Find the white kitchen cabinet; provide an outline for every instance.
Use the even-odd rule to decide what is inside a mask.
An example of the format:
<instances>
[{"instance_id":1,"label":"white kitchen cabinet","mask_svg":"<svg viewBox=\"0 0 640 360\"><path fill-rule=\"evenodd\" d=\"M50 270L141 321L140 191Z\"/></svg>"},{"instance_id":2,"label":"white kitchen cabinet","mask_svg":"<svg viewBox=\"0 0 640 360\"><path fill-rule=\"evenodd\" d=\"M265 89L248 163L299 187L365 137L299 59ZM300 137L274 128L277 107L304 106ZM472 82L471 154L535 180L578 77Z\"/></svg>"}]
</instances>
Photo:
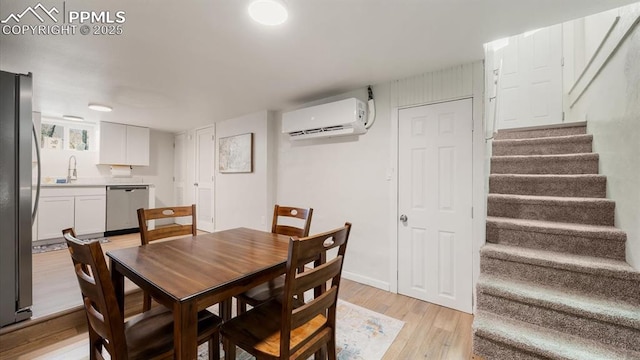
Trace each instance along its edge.
<instances>
[{"instance_id":1,"label":"white kitchen cabinet","mask_svg":"<svg viewBox=\"0 0 640 360\"><path fill-rule=\"evenodd\" d=\"M99 161L101 164L120 165L132 165L149 166L149 161L150 129L142 127L106 122L101 122L100 129L100 148Z\"/></svg>"},{"instance_id":2,"label":"white kitchen cabinet","mask_svg":"<svg viewBox=\"0 0 640 360\"><path fill-rule=\"evenodd\" d=\"M100 122L100 141L99 162L103 164L125 164L126 160L126 125L104 122Z\"/></svg>"},{"instance_id":3,"label":"white kitchen cabinet","mask_svg":"<svg viewBox=\"0 0 640 360\"><path fill-rule=\"evenodd\" d=\"M127 155L126 157L128 165L140 165L149 166L150 133L150 129L149 128L133 126L127 126L126 146L127 150Z\"/></svg>"},{"instance_id":4,"label":"white kitchen cabinet","mask_svg":"<svg viewBox=\"0 0 640 360\"><path fill-rule=\"evenodd\" d=\"M105 232L106 214L106 195L96 195L92 196L75 196L75 211L74 226L77 235L91 234L96 233L101 233Z\"/></svg>"},{"instance_id":5,"label":"white kitchen cabinet","mask_svg":"<svg viewBox=\"0 0 640 360\"><path fill-rule=\"evenodd\" d=\"M74 216L75 200L73 196L56 196L52 197L41 197L38 212L38 240L54 238L58 238L62 236L62 230L74 226Z\"/></svg>"},{"instance_id":6,"label":"white kitchen cabinet","mask_svg":"<svg viewBox=\"0 0 640 360\"><path fill-rule=\"evenodd\" d=\"M37 231L37 240L61 238L63 229L73 227L77 235L98 234L105 232L106 216L106 190L105 186L85 187L62 186L42 188L38 212Z\"/></svg>"}]
</instances>

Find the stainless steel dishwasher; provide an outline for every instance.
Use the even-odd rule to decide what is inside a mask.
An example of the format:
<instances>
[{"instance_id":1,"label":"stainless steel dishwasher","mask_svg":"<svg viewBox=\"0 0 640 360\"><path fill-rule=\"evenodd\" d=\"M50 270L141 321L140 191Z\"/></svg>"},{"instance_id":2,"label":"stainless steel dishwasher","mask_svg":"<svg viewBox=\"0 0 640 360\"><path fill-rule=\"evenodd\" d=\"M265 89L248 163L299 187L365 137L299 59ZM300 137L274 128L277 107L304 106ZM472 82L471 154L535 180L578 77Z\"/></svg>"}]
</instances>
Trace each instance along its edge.
<instances>
[{"instance_id":1,"label":"stainless steel dishwasher","mask_svg":"<svg viewBox=\"0 0 640 360\"><path fill-rule=\"evenodd\" d=\"M106 236L136 232L139 229L136 210L139 208L147 208L149 201L149 190L147 185L116 185L112 186L107 186L107 195Z\"/></svg>"}]
</instances>

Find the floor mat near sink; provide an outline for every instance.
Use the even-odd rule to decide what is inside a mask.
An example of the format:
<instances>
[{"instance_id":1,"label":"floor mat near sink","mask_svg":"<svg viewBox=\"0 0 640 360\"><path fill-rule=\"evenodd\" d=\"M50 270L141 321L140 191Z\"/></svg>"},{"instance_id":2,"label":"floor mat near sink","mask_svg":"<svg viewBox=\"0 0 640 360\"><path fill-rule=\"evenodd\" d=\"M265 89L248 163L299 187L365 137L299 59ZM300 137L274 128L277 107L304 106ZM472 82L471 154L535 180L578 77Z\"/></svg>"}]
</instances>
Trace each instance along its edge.
<instances>
[{"instance_id":1,"label":"floor mat near sink","mask_svg":"<svg viewBox=\"0 0 640 360\"><path fill-rule=\"evenodd\" d=\"M60 243L56 243L52 244L42 245L33 246L32 249L32 254L46 253L47 252L65 249L67 249L67 245L64 241ZM108 243L109 239L105 237L99 237L101 238L89 239L85 239L88 240L99 240L101 244L102 243Z\"/></svg>"}]
</instances>

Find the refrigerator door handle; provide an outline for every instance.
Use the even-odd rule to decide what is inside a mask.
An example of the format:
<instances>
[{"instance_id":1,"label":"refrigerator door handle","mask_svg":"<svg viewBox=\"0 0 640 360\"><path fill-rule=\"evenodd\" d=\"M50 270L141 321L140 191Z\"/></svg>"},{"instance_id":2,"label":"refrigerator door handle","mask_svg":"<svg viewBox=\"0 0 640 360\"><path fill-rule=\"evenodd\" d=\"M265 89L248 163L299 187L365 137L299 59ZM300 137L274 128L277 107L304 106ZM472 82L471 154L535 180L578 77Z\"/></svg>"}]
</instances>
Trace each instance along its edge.
<instances>
[{"instance_id":1,"label":"refrigerator door handle","mask_svg":"<svg viewBox=\"0 0 640 360\"><path fill-rule=\"evenodd\" d=\"M32 124L32 131L34 139L34 143L36 151L37 169L37 184L36 189L35 200L32 212L32 226L35 221L36 216L39 204L40 193L41 183L41 169L40 152L40 148L38 138L36 131L35 124Z\"/></svg>"}]
</instances>

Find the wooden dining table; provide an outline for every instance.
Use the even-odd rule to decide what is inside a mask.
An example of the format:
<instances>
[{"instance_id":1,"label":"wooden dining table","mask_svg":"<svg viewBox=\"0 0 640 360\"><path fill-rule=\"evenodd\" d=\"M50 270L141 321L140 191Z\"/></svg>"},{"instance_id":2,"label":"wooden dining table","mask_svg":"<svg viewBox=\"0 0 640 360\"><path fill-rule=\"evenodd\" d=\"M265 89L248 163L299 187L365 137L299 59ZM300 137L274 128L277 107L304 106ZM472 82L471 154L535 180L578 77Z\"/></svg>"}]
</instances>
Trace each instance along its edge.
<instances>
[{"instance_id":1,"label":"wooden dining table","mask_svg":"<svg viewBox=\"0 0 640 360\"><path fill-rule=\"evenodd\" d=\"M220 302L221 317L228 320L231 316L231 298L243 292L284 273L288 254L289 237L262 231L245 228L237 228L228 230L151 243L151 244L108 251L107 255L110 259L112 277L121 311L124 312L124 276L129 279L152 296L157 301L173 311L175 359L197 359L197 312ZM225 357L234 355L236 351L226 351Z\"/></svg>"}]
</instances>

